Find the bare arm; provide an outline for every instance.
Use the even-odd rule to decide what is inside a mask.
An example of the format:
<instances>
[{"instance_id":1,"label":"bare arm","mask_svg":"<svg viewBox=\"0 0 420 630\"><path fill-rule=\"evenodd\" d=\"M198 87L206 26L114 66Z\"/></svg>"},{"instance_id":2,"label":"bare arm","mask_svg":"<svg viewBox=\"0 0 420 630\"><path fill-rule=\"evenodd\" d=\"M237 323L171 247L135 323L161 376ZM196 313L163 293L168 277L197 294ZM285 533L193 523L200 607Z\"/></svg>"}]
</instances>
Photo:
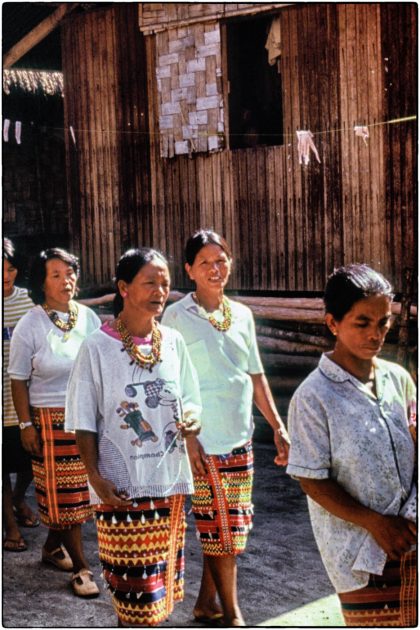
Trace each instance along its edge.
<instances>
[{"instance_id":1,"label":"bare arm","mask_svg":"<svg viewBox=\"0 0 420 630\"><path fill-rule=\"evenodd\" d=\"M288 454L290 441L285 427L276 408L268 382L265 375L261 374L251 374L254 391L254 402L274 431L274 442L278 453L274 460L277 465L286 465L288 461Z\"/></svg>"},{"instance_id":2,"label":"bare arm","mask_svg":"<svg viewBox=\"0 0 420 630\"><path fill-rule=\"evenodd\" d=\"M393 516L383 515L364 506L354 498L335 481L331 479L321 480L317 479L299 478L300 485L304 493L329 512L342 519L364 528L370 533L379 545L387 554L391 560L397 560L403 553L407 552L416 541L416 528L415 524L399 516Z\"/></svg>"},{"instance_id":3,"label":"bare arm","mask_svg":"<svg viewBox=\"0 0 420 630\"><path fill-rule=\"evenodd\" d=\"M97 441L97 434L89 431L76 430L76 440L83 463L85 465L90 483L103 503L118 506L126 506L132 503L125 497L117 493L117 489L112 482L102 477L99 473L97 464L98 460Z\"/></svg>"},{"instance_id":4,"label":"bare arm","mask_svg":"<svg viewBox=\"0 0 420 630\"><path fill-rule=\"evenodd\" d=\"M11 379L11 386L13 402L20 423L21 422L31 422L28 386L27 381ZM21 439L23 447L32 455L42 456L42 445L40 435L33 425L21 430Z\"/></svg>"}]
</instances>

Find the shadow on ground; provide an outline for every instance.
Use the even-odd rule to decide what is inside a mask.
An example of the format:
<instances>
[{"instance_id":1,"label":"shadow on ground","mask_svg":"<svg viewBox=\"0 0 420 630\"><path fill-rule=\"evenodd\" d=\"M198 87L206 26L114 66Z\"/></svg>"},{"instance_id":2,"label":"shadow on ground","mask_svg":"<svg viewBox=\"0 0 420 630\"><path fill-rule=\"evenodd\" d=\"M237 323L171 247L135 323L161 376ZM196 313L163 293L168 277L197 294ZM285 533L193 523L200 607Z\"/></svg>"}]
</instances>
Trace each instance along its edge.
<instances>
[{"instance_id":1,"label":"shadow on ground","mask_svg":"<svg viewBox=\"0 0 420 630\"><path fill-rule=\"evenodd\" d=\"M322 564L312 535L305 499L298 485L273 463L274 447L269 444L255 443L255 463L256 471L254 488L255 522L248 544L247 552L238 558L239 575L238 586L241 608L248 626L266 625L296 627L320 625L331 626L338 625L335 598L322 599L332 595L333 591ZM3 626L9 628L69 628L116 627L116 620L108 593L103 588L98 599L86 601L73 597L69 584L70 575L41 564L41 548L46 536L46 529L42 527L22 530L30 548L24 553L3 553ZM176 606L173 615L162 627L201 627L192 620L191 613L198 590L201 574L200 548L195 536L193 516L189 514L186 547L185 600ZM84 526L84 540L88 558L98 584L103 584L97 550L95 525L91 522ZM35 506L34 493L32 485L28 494L31 505ZM318 605L305 606L321 599L322 612Z\"/></svg>"}]
</instances>

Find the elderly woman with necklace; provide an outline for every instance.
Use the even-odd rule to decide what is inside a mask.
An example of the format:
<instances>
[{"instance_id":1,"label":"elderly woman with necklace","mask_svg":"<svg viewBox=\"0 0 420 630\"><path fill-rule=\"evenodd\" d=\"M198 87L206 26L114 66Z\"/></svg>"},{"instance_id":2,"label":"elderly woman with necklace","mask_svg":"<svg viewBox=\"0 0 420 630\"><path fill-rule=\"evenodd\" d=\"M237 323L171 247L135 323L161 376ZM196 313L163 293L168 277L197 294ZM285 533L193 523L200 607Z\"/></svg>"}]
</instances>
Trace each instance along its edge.
<instances>
[{"instance_id":1,"label":"elderly woman with necklace","mask_svg":"<svg viewBox=\"0 0 420 630\"><path fill-rule=\"evenodd\" d=\"M226 241L216 233L208 230L200 230L189 239L186 246L186 271L196 285L196 290L166 310L162 322L182 332L198 375L203 406L201 435L189 441L189 453L195 479L195 493L193 497L193 509L204 555L202 582L194 610L195 619L211 623L223 616L226 626L243 626L244 622L237 599L236 588L237 576L236 555L244 551L248 533L252 526L252 506L251 499L253 472L253 457L251 440L253 431L252 406L253 400L272 427L277 451L275 463L281 466L287 464L288 444L287 433L274 404L258 353L254 322L250 310L244 305L227 299L223 294L230 275L232 256ZM215 599L218 594L221 602L222 612Z\"/></svg>"},{"instance_id":2,"label":"elderly woman with necklace","mask_svg":"<svg viewBox=\"0 0 420 630\"><path fill-rule=\"evenodd\" d=\"M79 267L77 258L60 248L53 248L41 252L32 264L29 282L29 292L35 306L23 316L15 328L11 343L9 369L14 405L19 419L23 446L31 454L36 493L41 520L49 529L48 536L42 551L42 560L64 571L74 570L71 583L75 595L82 597L96 597L99 593L83 551L81 524L92 517L88 494L86 470L82 464L74 436L64 431L64 411L67 383L71 368L83 340L100 325L100 321L93 311L74 302Z\"/></svg>"},{"instance_id":3,"label":"elderly woman with necklace","mask_svg":"<svg viewBox=\"0 0 420 630\"><path fill-rule=\"evenodd\" d=\"M66 428L75 431L82 458L88 471L92 503L95 507L100 559L120 626L156 626L172 613L174 602L183 598L184 557L183 553L185 524L184 507L185 495L193 493L193 479L185 444L199 431L200 398L196 377L181 335L172 329L157 324L155 318L161 315L169 292L170 277L166 260L155 249L131 249L120 258L116 273L117 292L114 304L115 321L105 324L83 343L69 381L66 414Z\"/></svg>"},{"instance_id":4,"label":"elderly woman with necklace","mask_svg":"<svg viewBox=\"0 0 420 630\"><path fill-rule=\"evenodd\" d=\"M325 568L339 597L346 626L415 626L417 609L416 574L416 503L415 446L412 431L415 425L416 397L415 386L409 374L399 365L377 358L390 326L391 316L392 286L383 276L363 263L337 268L328 280L325 292L326 324L336 339L334 350L322 356L318 368L307 377L294 394L290 406L288 423L291 439L288 473L297 478L307 496L313 530Z\"/></svg>"}]
</instances>

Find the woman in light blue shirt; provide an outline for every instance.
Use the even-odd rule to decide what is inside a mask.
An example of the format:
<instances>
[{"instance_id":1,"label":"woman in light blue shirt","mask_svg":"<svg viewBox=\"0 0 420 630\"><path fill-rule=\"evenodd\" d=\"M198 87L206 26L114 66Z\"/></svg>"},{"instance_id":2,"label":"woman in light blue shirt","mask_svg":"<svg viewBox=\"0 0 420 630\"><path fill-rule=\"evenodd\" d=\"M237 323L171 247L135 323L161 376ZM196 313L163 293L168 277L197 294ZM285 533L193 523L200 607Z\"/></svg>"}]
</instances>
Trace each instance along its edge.
<instances>
[{"instance_id":1,"label":"woman in light blue shirt","mask_svg":"<svg viewBox=\"0 0 420 630\"><path fill-rule=\"evenodd\" d=\"M245 626L236 594L236 555L244 551L248 533L252 526L252 506L251 499L253 472L253 457L251 440L253 431L252 406L253 400L272 427L277 451L275 462L279 465L287 464L288 444L287 433L274 404L259 356L252 313L246 306L226 298L223 293L231 272L232 256L226 240L210 230L200 230L189 239L186 246L186 271L197 287L195 291L168 308L163 317L163 323L180 331L186 341L190 356L198 374L203 409L201 435L189 441L188 449L194 475L195 491L193 498L193 510L204 556L201 587L194 609L195 619L205 622L213 622L223 616L226 626ZM216 601L217 594L221 600L222 611Z\"/></svg>"},{"instance_id":2,"label":"woman in light blue shirt","mask_svg":"<svg viewBox=\"0 0 420 630\"><path fill-rule=\"evenodd\" d=\"M384 277L367 266L359 264L336 269L328 280L325 293L326 323L336 339L335 350L322 356L318 367L298 388L291 401L288 420L291 442L288 473L297 478L308 497L309 510L314 533L326 570L339 596L346 625L353 626L410 626L416 623L416 590L412 586L416 568L416 552L412 547L416 541L414 469L415 449L410 429L415 423L415 386L409 374L401 366L377 358L391 323L392 287Z\"/></svg>"}]
</instances>

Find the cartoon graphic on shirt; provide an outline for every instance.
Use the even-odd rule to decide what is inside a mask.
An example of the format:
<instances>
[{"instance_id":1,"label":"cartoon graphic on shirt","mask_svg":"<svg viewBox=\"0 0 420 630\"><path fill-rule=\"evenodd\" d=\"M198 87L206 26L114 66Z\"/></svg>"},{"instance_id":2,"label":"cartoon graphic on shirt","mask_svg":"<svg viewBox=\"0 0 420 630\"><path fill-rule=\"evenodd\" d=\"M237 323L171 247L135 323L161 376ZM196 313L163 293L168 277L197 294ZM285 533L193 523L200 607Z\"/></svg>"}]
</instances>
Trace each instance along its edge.
<instances>
[{"instance_id":1,"label":"cartoon graphic on shirt","mask_svg":"<svg viewBox=\"0 0 420 630\"><path fill-rule=\"evenodd\" d=\"M170 406L173 411L175 421L179 421L179 408L177 395L172 391L170 386L176 382L167 380L160 378L153 381L149 381L134 383L125 387L125 394L131 398L136 396L138 387L143 387L146 396L145 403L150 409L156 409L159 405L164 406Z\"/></svg>"},{"instance_id":2,"label":"cartoon graphic on shirt","mask_svg":"<svg viewBox=\"0 0 420 630\"><path fill-rule=\"evenodd\" d=\"M176 423L182 415L179 398L171 386L175 385L175 381L167 381L159 377L158 379L132 383L125 387L125 394L130 398L134 398L137 394L137 388L143 388L145 396L144 402L149 409L155 409L159 406L171 408L173 418L164 428L160 440L154 431L150 422L145 419L136 402L123 400L117 410L118 415L125 421L119 426L123 429L132 429L138 437L130 443L140 448L147 441L164 443L165 452L172 453L177 447L181 453L185 453L184 441Z\"/></svg>"},{"instance_id":3,"label":"cartoon graphic on shirt","mask_svg":"<svg viewBox=\"0 0 420 630\"><path fill-rule=\"evenodd\" d=\"M158 442L158 436L154 433L150 424L143 416L137 403L122 401L119 408L117 408L117 412L120 417L124 419L124 424L119 425L123 429L133 429L138 437L134 440L131 440L131 444L141 448L143 442L150 440L153 442Z\"/></svg>"}]
</instances>

